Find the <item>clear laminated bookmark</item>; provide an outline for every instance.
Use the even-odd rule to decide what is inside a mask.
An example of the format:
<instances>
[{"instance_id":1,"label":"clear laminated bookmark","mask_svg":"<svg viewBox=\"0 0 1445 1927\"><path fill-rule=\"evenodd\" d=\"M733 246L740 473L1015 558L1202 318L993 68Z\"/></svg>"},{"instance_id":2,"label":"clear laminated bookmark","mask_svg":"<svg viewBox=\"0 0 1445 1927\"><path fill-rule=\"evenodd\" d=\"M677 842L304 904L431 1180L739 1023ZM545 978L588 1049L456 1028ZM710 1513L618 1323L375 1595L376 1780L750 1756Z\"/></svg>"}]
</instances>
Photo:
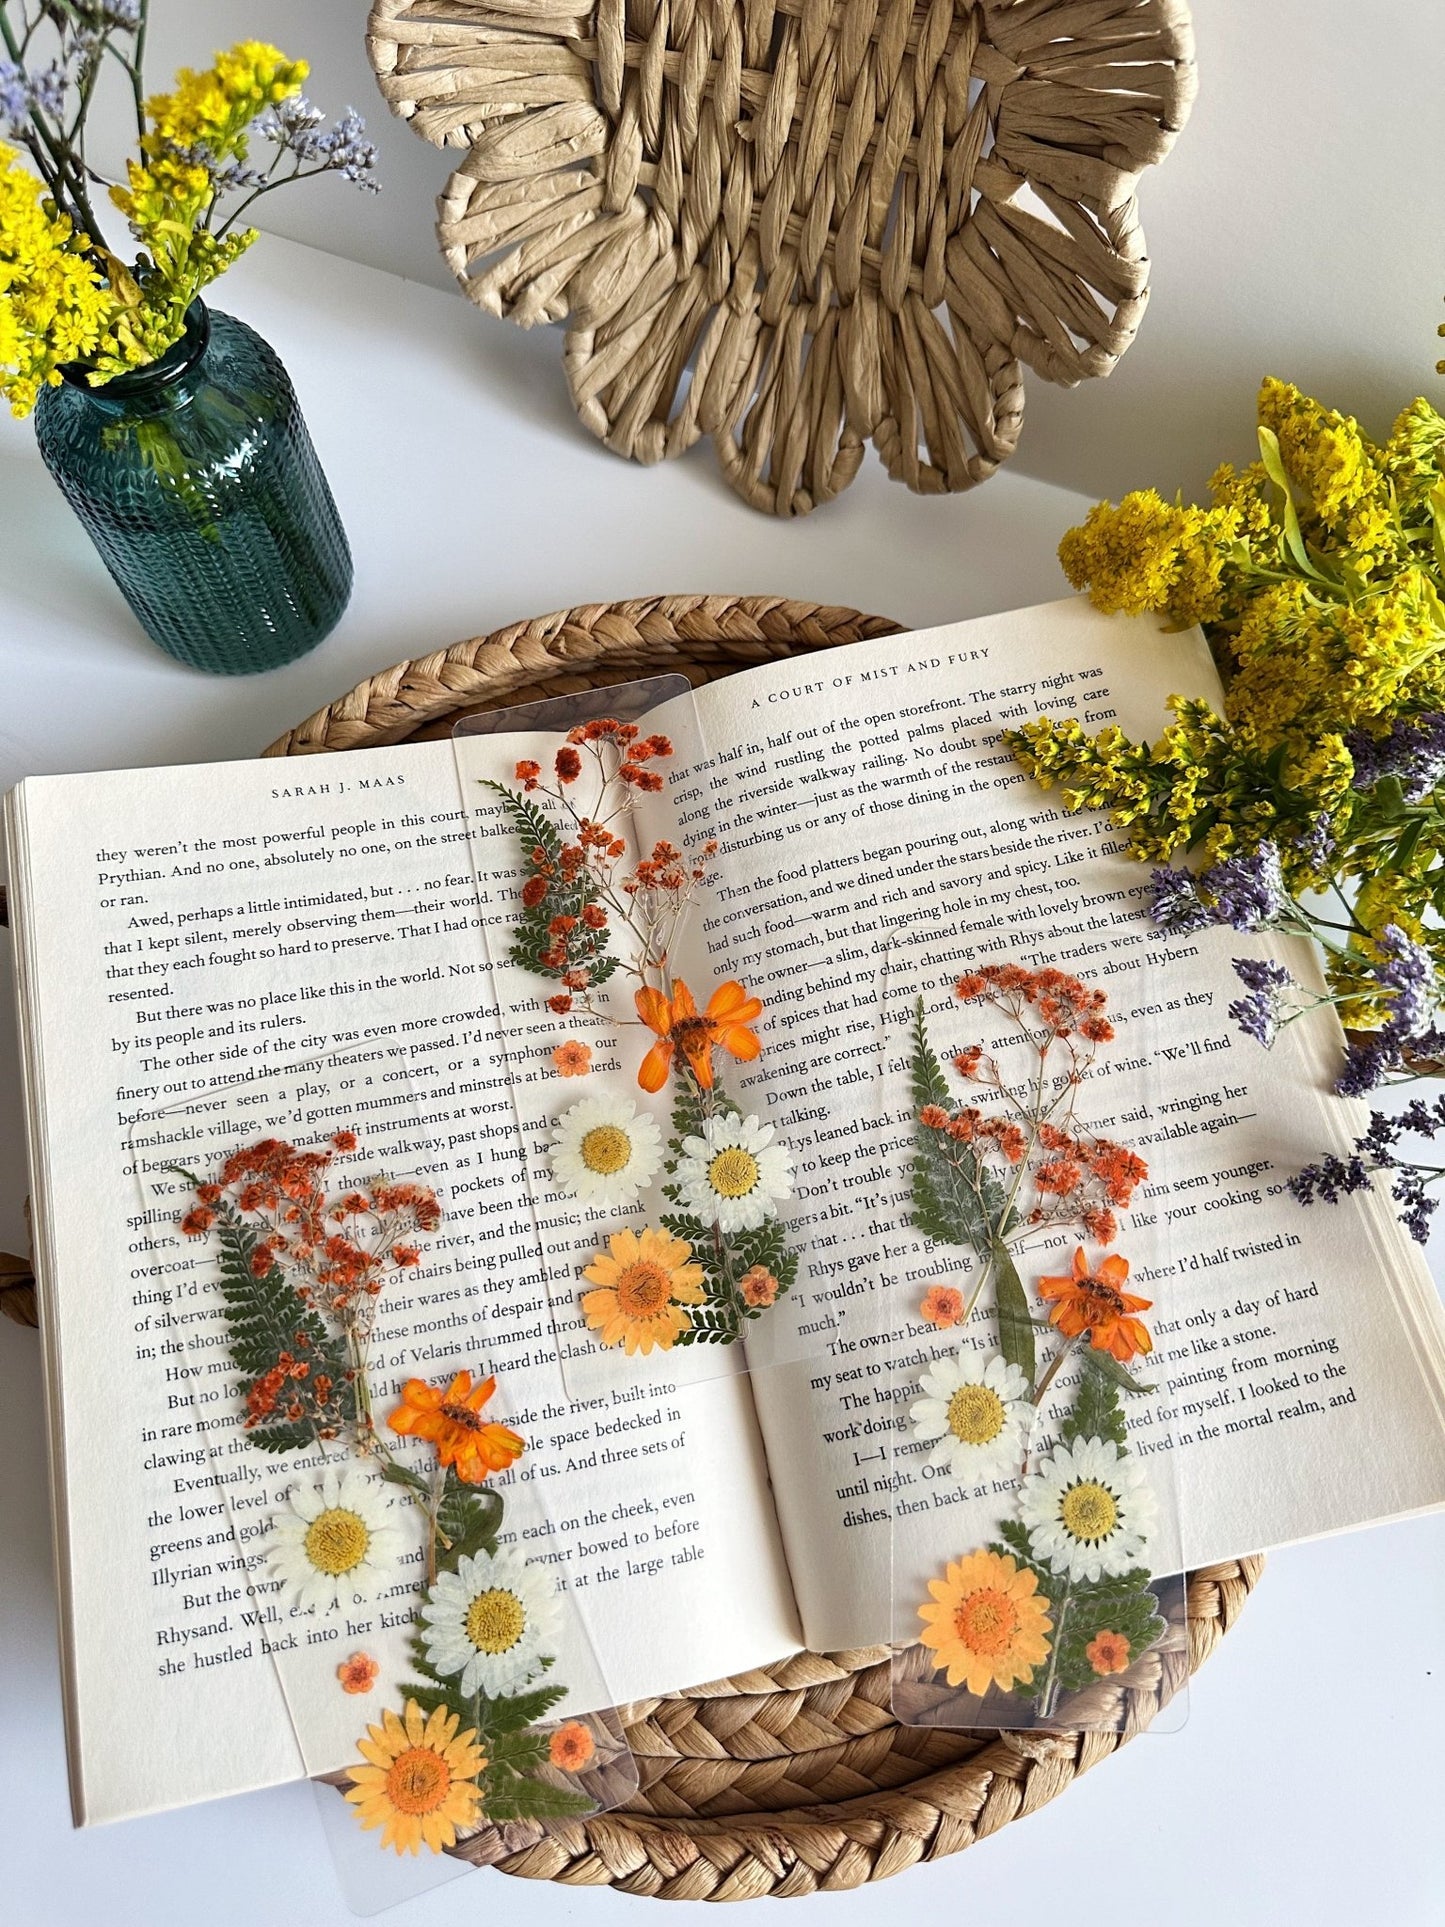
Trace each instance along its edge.
<instances>
[{"instance_id":1,"label":"clear laminated bookmark","mask_svg":"<svg viewBox=\"0 0 1445 1927\"><path fill-rule=\"evenodd\" d=\"M131 1124L130 1152L149 1237L169 1249L163 1298L148 1315L174 1385L163 1446L186 1471L189 1516L207 1527L162 1615L167 1664L214 1679L243 1674L264 1731L269 1707L288 1722L302 1771L317 1781L319 1810L350 1905L368 1915L498 1855L504 1827L511 1843L627 1800L638 1781L589 1628L585 1594L570 1582L568 1537L548 1502L553 1467L528 1449L536 1381L465 1226L467 1208L451 1187L450 1112L435 1103L436 1078L403 1041L378 1041L205 1083Z\"/></svg>"},{"instance_id":2,"label":"clear laminated bookmark","mask_svg":"<svg viewBox=\"0 0 1445 1927\"><path fill-rule=\"evenodd\" d=\"M1157 1325L1182 1262L1174 1185L1157 1148L1171 1135L1169 1066L1183 994L1171 1004L1161 963L1123 917L1092 971L1078 962L1079 933L1021 928L968 947L902 928L891 956L887 1002L900 1021L885 1070L889 1109L899 1120L892 1183L906 1210L887 1279L885 1320L864 1352L855 1408L887 1413L886 1441L858 1457L857 1496L890 1516L891 1706L902 1723L951 1728L1101 1730L1182 1722L1188 1639L1173 1401Z\"/></svg>"},{"instance_id":3,"label":"clear laminated bookmark","mask_svg":"<svg viewBox=\"0 0 1445 1927\"><path fill-rule=\"evenodd\" d=\"M454 732L457 777L477 868L478 933L495 1034L494 1113L477 1124L493 1167L524 1187L532 1215L534 1259L546 1281L552 1335L570 1397L619 1396L812 1359L837 1342L852 1316L849 1275L825 1198L826 1144L857 1127L858 1080L872 1103L877 1036L871 1014L848 1057L778 1018L775 989L718 967L715 937L750 940L717 867L716 753L704 740L688 684L676 676L595 690L464 720ZM795 970L778 952L774 975Z\"/></svg>"}]
</instances>

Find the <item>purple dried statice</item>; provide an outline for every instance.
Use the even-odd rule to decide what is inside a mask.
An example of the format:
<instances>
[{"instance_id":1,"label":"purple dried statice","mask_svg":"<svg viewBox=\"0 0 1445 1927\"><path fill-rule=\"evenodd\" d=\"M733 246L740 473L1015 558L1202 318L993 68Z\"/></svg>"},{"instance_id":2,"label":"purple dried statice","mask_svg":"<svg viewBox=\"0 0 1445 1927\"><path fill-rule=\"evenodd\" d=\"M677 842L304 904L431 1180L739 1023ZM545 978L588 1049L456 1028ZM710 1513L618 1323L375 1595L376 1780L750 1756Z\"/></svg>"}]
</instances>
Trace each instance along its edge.
<instances>
[{"instance_id":1,"label":"purple dried statice","mask_svg":"<svg viewBox=\"0 0 1445 1927\"><path fill-rule=\"evenodd\" d=\"M1364 793L1389 776L1400 780L1406 801L1418 802L1431 793L1445 776L1445 713L1428 713L1411 719L1396 721L1386 735L1377 738L1362 731L1351 732L1344 740L1354 763L1353 788Z\"/></svg>"},{"instance_id":2,"label":"purple dried statice","mask_svg":"<svg viewBox=\"0 0 1445 1927\"><path fill-rule=\"evenodd\" d=\"M23 141L29 136L32 114L40 114L56 121L63 112L68 81L65 67L55 60L35 73L8 59L0 59L0 131L10 140Z\"/></svg>"},{"instance_id":3,"label":"purple dried statice","mask_svg":"<svg viewBox=\"0 0 1445 1927\"><path fill-rule=\"evenodd\" d=\"M1368 1186L1374 1165L1367 1164L1362 1156L1357 1153L1343 1159L1333 1154L1323 1157L1318 1163L1306 1166L1288 1180L1288 1188L1300 1204L1307 1205L1317 1201L1335 1204L1342 1195L1356 1192Z\"/></svg>"},{"instance_id":4,"label":"purple dried statice","mask_svg":"<svg viewBox=\"0 0 1445 1927\"><path fill-rule=\"evenodd\" d=\"M323 115L302 95L271 108L258 126L261 134L292 154L300 167L334 172L368 192L379 192L380 184L373 177L378 158L377 148L365 135L365 121L355 109L349 106L330 128L322 126Z\"/></svg>"},{"instance_id":5,"label":"purple dried statice","mask_svg":"<svg viewBox=\"0 0 1445 1927\"><path fill-rule=\"evenodd\" d=\"M1211 926L1226 926L1248 934L1278 923L1290 908L1278 847L1268 841L1248 855L1224 859L1196 877L1186 870L1160 867L1152 871L1149 913L1154 922L1173 934L1190 934Z\"/></svg>"},{"instance_id":6,"label":"purple dried statice","mask_svg":"<svg viewBox=\"0 0 1445 1927\"><path fill-rule=\"evenodd\" d=\"M1266 1048L1271 1046L1282 1023L1288 1020L1286 993L1297 987L1288 969L1272 959L1245 959L1233 960L1234 971L1251 995L1231 1003L1227 1011L1242 1031Z\"/></svg>"},{"instance_id":7,"label":"purple dried statice","mask_svg":"<svg viewBox=\"0 0 1445 1927\"><path fill-rule=\"evenodd\" d=\"M1342 1196L1366 1188L1373 1174L1388 1170L1393 1173L1391 1189L1402 1224L1420 1244L1428 1241L1429 1222L1440 1201L1427 1193L1426 1185L1439 1175L1433 1172L1428 1176L1416 1162L1399 1154L1402 1137L1433 1139L1445 1129L1445 1096L1429 1101L1416 1098L1394 1115L1373 1111L1367 1129L1356 1139L1352 1154L1344 1159L1332 1154L1305 1168L1289 1181L1289 1188L1300 1204L1337 1203Z\"/></svg>"},{"instance_id":8,"label":"purple dried statice","mask_svg":"<svg viewBox=\"0 0 1445 1927\"><path fill-rule=\"evenodd\" d=\"M1377 956L1367 971L1377 987L1389 996L1389 1013L1384 1025L1348 1045L1345 1062L1335 1087L1339 1095L1359 1097L1378 1086L1391 1071L1400 1067L1406 1046L1433 1045L1439 1033L1426 1028L1432 1015L1435 979L1434 963L1429 951L1397 926L1388 924L1376 942Z\"/></svg>"},{"instance_id":9,"label":"purple dried statice","mask_svg":"<svg viewBox=\"0 0 1445 1927\"><path fill-rule=\"evenodd\" d=\"M1271 842L1264 842L1250 855L1225 859L1203 874L1200 887L1213 902L1213 920L1241 932L1254 932L1276 923L1287 911L1290 901L1283 879L1279 849Z\"/></svg>"},{"instance_id":10,"label":"purple dried statice","mask_svg":"<svg viewBox=\"0 0 1445 1927\"><path fill-rule=\"evenodd\" d=\"M23 68L8 59L0 58L0 130L10 141L23 139L30 112L30 99L27 77Z\"/></svg>"},{"instance_id":11,"label":"purple dried statice","mask_svg":"<svg viewBox=\"0 0 1445 1927\"><path fill-rule=\"evenodd\" d=\"M1214 920L1211 908L1202 901L1195 877L1187 870L1170 867L1161 867L1153 870L1151 877L1152 894L1148 907L1149 916L1159 926L1172 934L1189 935L1210 926Z\"/></svg>"}]
</instances>

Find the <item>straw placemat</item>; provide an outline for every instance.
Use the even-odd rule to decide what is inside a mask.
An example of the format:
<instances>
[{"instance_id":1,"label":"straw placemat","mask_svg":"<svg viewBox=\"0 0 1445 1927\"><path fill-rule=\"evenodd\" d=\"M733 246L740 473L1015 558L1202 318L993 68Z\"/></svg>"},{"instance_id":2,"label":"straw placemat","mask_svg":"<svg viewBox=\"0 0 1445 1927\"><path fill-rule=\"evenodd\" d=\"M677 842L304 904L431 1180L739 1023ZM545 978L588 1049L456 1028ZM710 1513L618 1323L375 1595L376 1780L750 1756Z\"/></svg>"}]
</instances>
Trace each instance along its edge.
<instances>
[{"instance_id":1,"label":"straw placemat","mask_svg":"<svg viewBox=\"0 0 1445 1927\"><path fill-rule=\"evenodd\" d=\"M1250 1557L1189 1575L1186 1639L1176 1653L1148 1657L1109 1687L1119 1698L1123 1730L1053 1735L954 1732L899 1726L891 1713L888 1649L789 1656L771 1667L621 1709L641 1780L628 1807L577 1822L484 1829L457 1850L510 1874L670 1899L735 1900L850 1888L960 1850L1050 1801L1144 1727L1231 1627L1257 1579L1263 1561ZM503 629L382 671L283 735L264 754L286 756L442 737L462 715L672 670L699 684L756 662L898 632L901 625L844 608L767 597L679 596L580 607ZM0 1260L0 1305L24 1322L35 1321L22 1264Z\"/></svg>"},{"instance_id":2,"label":"straw placemat","mask_svg":"<svg viewBox=\"0 0 1445 1927\"><path fill-rule=\"evenodd\" d=\"M578 418L613 451L646 463L676 457L708 435L729 485L756 509L803 515L851 483L870 439L891 476L919 493L965 490L989 478L1016 448L1024 414L1024 369L1065 386L1110 373L1138 330L1150 271L1136 204L1139 175L1164 157L1187 119L1196 81L1187 0L639 0L372 0L367 46L385 100L423 139L468 151L439 199L438 237L447 262L478 307L523 326L566 320L565 372Z\"/></svg>"}]
</instances>

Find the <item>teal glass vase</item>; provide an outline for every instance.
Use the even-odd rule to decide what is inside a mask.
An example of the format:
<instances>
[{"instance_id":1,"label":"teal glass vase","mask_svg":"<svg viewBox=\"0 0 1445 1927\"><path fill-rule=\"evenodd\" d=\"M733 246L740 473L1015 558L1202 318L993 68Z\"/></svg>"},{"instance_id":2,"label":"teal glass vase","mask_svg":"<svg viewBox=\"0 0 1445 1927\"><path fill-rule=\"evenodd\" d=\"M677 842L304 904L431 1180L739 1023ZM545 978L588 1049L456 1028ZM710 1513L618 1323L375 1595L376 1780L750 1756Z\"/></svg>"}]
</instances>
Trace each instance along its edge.
<instances>
[{"instance_id":1,"label":"teal glass vase","mask_svg":"<svg viewBox=\"0 0 1445 1927\"><path fill-rule=\"evenodd\" d=\"M61 384L42 389L35 416L40 453L140 623L159 648L194 668L214 674L251 674L292 661L317 645L337 623L351 593L352 562L345 534L286 371L270 346L245 324L198 301L189 310L183 337L157 361L92 388L80 368L68 370Z\"/></svg>"}]
</instances>

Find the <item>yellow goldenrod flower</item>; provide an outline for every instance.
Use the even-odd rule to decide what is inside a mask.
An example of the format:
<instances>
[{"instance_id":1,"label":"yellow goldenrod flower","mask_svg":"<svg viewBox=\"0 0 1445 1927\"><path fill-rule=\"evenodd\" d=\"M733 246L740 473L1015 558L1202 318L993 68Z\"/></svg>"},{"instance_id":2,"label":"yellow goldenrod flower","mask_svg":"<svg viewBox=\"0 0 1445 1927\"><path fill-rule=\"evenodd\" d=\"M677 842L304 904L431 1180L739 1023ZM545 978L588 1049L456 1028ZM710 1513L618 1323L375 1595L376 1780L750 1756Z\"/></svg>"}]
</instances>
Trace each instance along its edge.
<instances>
[{"instance_id":1,"label":"yellow goldenrod flower","mask_svg":"<svg viewBox=\"0 0 1445 1927\"><path fill-rule=\"evenodd\" d=\"M1278 436L1281 455L1289 475L1303 489L1319 519L1326 524L1336 524L1369 497L1381 482L1376 450L1368 443L1354 420L1327 409L1292 385L1269 377L1263 382L1259 397L1259 422Z\"/></svg>"},{"instance_id":2,"label":"yellow goldenrod flower","mask_svg":"<svg viewBox=\"0 0 1445 1927\"><path fill-rule=\"evenodd\" d=\"M204 71L181 69L172 92L151 97L146 104L147 125L140 158L128 161L126 185L111 188L111 200L125 215L147 258L139 273L139 299L125 316L130 338L122 340L122 353L132 353L132 341L151 359L180 338L187 309L200 291L225 272L256 238L256 229L243 229L219 237L206 224L217 193L217 169L247 159L250 131L263 111L298 94L309 70L304 61L292 61L264 42L242 42L223 53ZM97 366L102 375L116 370L104 359Z\"/></svg>"},{"instance_id":3,"label":"yellow goldenrod flower","mask_svg":"<svg viewBox=\"0 0 1445 1927\"><path fill-rule=\"evenodd\" d=\"M30 413L43 385L59 383L61 366L88 356L100 340L113 307L109 292L82 248L69 219L46 209L43 183L22 164L15 150L0 143L0 389L17 417Z\"/></svg>"}]
</instances>

